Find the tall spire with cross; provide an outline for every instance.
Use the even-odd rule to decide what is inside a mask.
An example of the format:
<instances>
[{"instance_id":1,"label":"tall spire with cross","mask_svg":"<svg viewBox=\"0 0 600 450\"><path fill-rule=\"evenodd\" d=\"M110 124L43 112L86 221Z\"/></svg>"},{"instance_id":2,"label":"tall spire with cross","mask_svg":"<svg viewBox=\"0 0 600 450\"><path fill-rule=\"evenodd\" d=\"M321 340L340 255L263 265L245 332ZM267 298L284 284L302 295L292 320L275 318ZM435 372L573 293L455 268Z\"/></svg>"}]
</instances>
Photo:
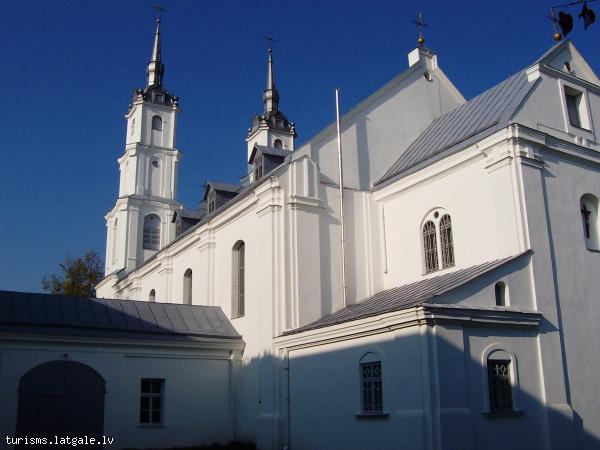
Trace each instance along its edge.
<instances>
[{"instance_id":1,"label":"tall spire with cross","mask_svg":"<svg viewBox=\"0 0 600 450\"><path fill-rule=\"evenodd\" d=\"M263 95L264 110L265 114L278 111L279 101L279 94L276 88L275 84L274 67L272 53L272 44L277 41L275 40L270 33L265 38L268 43L268 56L267 79L267 85Z\"/></svg>"},{"instance_id":2,"label":"tall spire with cross","mask_svg":"<svg viewBox=\"0 0 600 450\"><path fill-rule=\"evenodd\" d=\"M147 84L148 87L161 87L164 73L164 66L161 60L161 52L160 31L161 19L159 15L156 21L156 28L152 53L150 61L147 68L147 73L148 77Z\"/></svg>"}]
</instances>

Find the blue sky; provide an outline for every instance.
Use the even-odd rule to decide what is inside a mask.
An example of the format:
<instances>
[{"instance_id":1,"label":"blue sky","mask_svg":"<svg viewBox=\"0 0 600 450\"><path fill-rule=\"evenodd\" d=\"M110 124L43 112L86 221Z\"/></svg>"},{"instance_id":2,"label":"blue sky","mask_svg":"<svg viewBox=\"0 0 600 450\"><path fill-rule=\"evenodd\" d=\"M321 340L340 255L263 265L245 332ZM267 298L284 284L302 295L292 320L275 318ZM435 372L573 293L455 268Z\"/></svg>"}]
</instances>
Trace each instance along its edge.
<instances>
[{"instance_id":1,"label":"blue sky","mask_svg":"<svg viewBox=\"0 0 600 450\"><path fill-rule=\"evenodd\" d=\"M260 37L270 32L279 40L273 46L281 108L297 126L300 145L335 119L334 86L340 86L345 112L407 67L407 53L416 46L417 31L411 21L420 10L429 26L425 30L426 46L437 52L439 64L465 97L470 98L531 63L552 45L552 30L546 15L552 3L542 1L462 2L434 1L212 1L173 0L163 2L168 10L163 17L163 56L166 88L180 97L182 110L178 126L178 148L185 154L181 162L178 199L189 207L196 207L206 180L234 182L245 174L245 135L254 111L262 111L261 97L266 77L266 42ZM0 35L1 54L0 153L2 160L0 195L0 290L40 291L41 276L57 272L58 264L66 255L77 256L92 248L105 257L105 215L115 202L118 185L117 159L123 152L125 130L124 116L134 86L143 87L154 30L153 1L2 0ZM570 37L595 71L600 71L600 23L591 26L586 33L578 22Z\"/></svg>"}]
</instances>

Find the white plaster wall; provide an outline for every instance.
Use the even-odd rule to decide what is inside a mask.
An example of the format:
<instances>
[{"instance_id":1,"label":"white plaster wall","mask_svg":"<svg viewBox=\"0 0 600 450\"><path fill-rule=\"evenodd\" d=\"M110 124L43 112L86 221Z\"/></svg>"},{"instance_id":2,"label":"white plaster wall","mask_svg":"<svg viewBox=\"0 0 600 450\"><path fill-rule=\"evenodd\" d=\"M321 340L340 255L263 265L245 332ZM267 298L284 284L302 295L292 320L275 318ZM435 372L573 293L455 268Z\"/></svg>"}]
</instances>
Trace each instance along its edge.
<instances>
[{"instance_id":1,"label":"white plaster wall","mask_svg":"<svg viewBox=\"0 0 600 450\"><path fill-rule=\"evenodd\" d=\"M54 344L49 341L28 343L24 340L17 343L3 341L0 356L0 393L4 410L0 416L0 429L7 435L14 435L16 425L19 379L29 370L42 363L65 359L64 354L68 353L67 360L79 362L89 366L101 375L106 383L104 422L104 435L115 438L115 448L163 448L204 445L215 443L227 444L231 436L229 390L230 362L228 352L224 350L203 351L199 348L186 350L149 348L145 349L133 346L83 345L64 343ZM141 378L165 378L163 424L159 427L144 427L139 425L140 383ZM3 438L0 448L9 448Z\"/></svg>"},{"instance_id":2,"label":"white plaster wall","mask_svg":"<svg viewBox=\"0 0 600 450\"><path fill-rule=\"evenodd\" d=\"M567 380L570 393L570 402L574 410L577 441L573 448L582 449L596 449L600 444L600 386L597 381L600 368L597 356L600 351L600 327L598 323L600 312L596 286L600 275L600 253L588 250L585 245L580 208L580 199L583 194L590 193L600 197L600 166L596 163L574 159L543 148L542 155L545 162L545 169L541 175L541 194L546 198L546 210L536 212L547 225L549 232L549 256L546 261L538 260L537 264L545 267L546 278L536 279L536 284L544 284L551 288L558 305L556 315L551 317L552 323L562 330L562 343L566 357ZM527 202L536 202L535 191L531 188Z\"/></svg>"},{"instance_id":3,"label":"white plaster wall","mask_svg":"<svg viewBox=\"0 0 600 450\"><path fill-rule=\"evenodd\" d=\"M517 254L524 250L521 221L517 215L518 201L516 192L513 188L514 166L510 160L502 167L491 170L485 167L489 164L483 156L475 156L458 168L453 168L437 174L417 174L411 179L398 181L383 194L379 194L385 217L385 240L387 273L383 274L383 288L390 288L422 279L425 273L422 244L422 224L428 213L436 208L444 208L451 217L455 256L455 267L434 272L426 276L433 276Z\"/></svg>"}]
</instances>

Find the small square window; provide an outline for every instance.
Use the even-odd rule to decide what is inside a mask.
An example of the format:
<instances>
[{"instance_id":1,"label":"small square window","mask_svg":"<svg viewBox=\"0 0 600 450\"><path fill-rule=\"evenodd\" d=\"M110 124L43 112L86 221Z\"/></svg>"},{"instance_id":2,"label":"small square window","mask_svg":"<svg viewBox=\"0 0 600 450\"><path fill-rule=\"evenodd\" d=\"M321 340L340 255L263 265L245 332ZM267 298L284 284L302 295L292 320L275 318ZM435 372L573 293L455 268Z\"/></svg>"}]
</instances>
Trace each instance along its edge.
<instances>
[{"instance_id":1,"label":"small square window","mask_svg":"<svg viewBox=\"0 0 600 450\"><path fill-rule=\"evenodd\" d=\"M149 425L160 425L162 422L162 401L164 389L164 379L141 379L140 411L139 418L140 424Z\"/></svg>"}]
</instances>

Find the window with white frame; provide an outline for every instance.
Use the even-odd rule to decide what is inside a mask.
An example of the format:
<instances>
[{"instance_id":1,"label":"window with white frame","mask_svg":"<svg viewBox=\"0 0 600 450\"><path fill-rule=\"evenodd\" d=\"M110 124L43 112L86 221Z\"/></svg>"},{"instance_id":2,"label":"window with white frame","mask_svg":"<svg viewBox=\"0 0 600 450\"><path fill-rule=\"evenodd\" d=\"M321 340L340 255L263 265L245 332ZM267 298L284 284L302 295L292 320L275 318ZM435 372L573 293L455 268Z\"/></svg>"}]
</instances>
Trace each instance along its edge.
<instances>
[{"instance_id":1,"label":"window with white frame","mask_svg":"<svg viewBox=\"0 0 600 450\"><path fill-rule=\"evenodd\" d=\"M567 84L564 80L560 80L560 84L562 87L563 102L567 132L574 134L581 134L582 129L585 137L585 132L591 131L591 124L587 101L587 94L585 89L575 85Z\"/></svg>"},{"instance_id":2,"label":"window with white frame","mask_svg":"<svg viewBox=\"0 0 600 450\"><path fill-rule=\"evenodd\" d=\"M455 266L455 258L453 234L451 217L441 209L437 209L428 214L422 227L422 238L423 250L424 272L427 274L439 270L440 268L444 269Z\"/></svg>"},{"instance_id":3,"label":"window with white frame","mask_svg":"<svg viewBox=\"0 0 600 450\"><path fill-rule=\"evenodd\" d=\"M580 202L581 220L582 222L583 234L586 246L589 250L593 250L597 251L600 250L600 241L598 227L598 198L591 194L586 194L581 197Z\"/></svg>"},{"instance_id":4,"label":"window with white frame","mask_svg":"<svg viewBox=\"0 0 600 450\"><path fill-rule=\"evenodd\" d=\"M161 226L160 219L156 214L150 214L144 217L143 230L143 243L142 248L152 250L160 250L160 230Z\"/></svg>"},{"instance_id":5,"label":"window with white frame","mask_svg":"<svg viewBox=\"0 0 600 450\"><path fill-rule=\"evenodd\" d=\"M232 250L232 318L244 317L245 313L245 243L242 241L237 241Z\"/></svg>"},{"instance_id":6,"label":"window with white frame","mask_svg":"<svg viewBox=\"0 0 600 450\"><path fill-rule=\"evenodd\" d=\"M143 378L141 381L140 408L139 417L139 423L145 425L161 425L163 418L163 405L164 383L164 379L149 379Z\"/></svg>"},{"instance_id":7,"label":"window with white frame","mask_svg":"<svg viewBox=\"0 0 600 450\"><path fill-rule=\"evenodd\" d=\"M152 289L149 294L149 302L155 302L156 300L156 296L155 289Z\"/></svg>"},{"instance_id":8,"label":"window with white frame","mask_svg":"<svg viewBox=\"0 0 600 450\"><path fill-rule=\"evenodd\" d=\"M364 355L361 359L359 364L360 376L361 406L361 410L362 414L371 415L383 414L383 396L382 373L382 366L379 357L374 353L371 352Z\"/></svg>"}]
</instances>

